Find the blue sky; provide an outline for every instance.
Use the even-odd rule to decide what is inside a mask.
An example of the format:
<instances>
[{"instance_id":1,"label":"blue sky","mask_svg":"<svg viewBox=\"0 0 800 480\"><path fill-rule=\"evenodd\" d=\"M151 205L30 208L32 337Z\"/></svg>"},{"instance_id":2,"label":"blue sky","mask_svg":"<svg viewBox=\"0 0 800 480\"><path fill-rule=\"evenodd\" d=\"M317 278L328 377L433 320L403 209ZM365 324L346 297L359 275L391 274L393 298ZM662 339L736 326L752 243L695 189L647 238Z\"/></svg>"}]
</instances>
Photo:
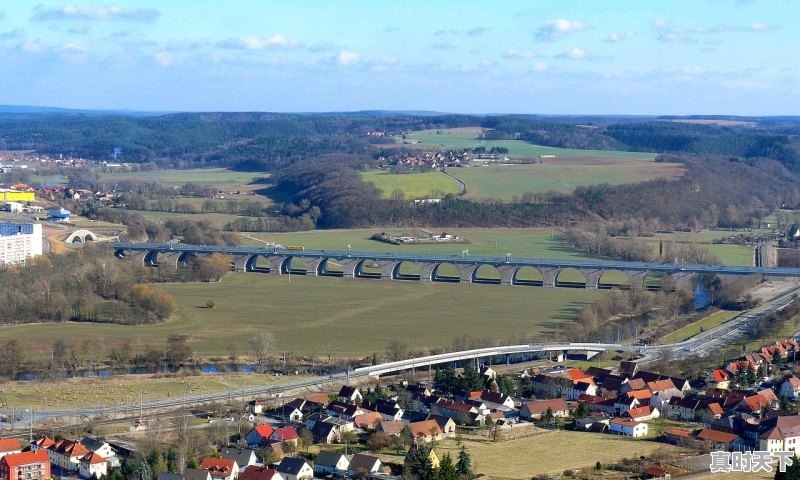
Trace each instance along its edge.
<instances>
[{"instance_id":1,"label":"blue sky","mask_svg":"<svg viewBox=\"0 0 800 480\"><path fill-rule=\"evenodd\" d=\"M473 113L614 114L717 114L772 115L800 114L800 36L796 24L800 14L800 2L795 0L543 1L483 1L207 0L120 0L109 3L18 0L0 3L0 103L103 109L218 111L348 111L369 109L422 110Z\"/></svg>"}]
</instances>

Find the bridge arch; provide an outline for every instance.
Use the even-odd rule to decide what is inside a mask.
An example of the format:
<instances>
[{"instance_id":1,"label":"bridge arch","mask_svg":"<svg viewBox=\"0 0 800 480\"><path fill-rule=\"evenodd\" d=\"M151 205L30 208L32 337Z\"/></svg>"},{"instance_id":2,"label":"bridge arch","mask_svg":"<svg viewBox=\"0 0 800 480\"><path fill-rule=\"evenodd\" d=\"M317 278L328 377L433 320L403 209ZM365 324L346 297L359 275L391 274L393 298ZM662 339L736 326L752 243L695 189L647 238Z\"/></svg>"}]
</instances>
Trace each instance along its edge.
<instances>
[{"instance_id":1,"label":"bridge arch","mask_svg":"<svg viewBox=\"0 0 800 480\"><path fill-rule=\"evenodd\" d=\"M84 244L89 241L95 242L99 240L96 234L88 230L83 229L79 229L70 234L65 241L65 243L72 244Z\"/></svg>"},{"instance_id":2,"label":"bridge arch","mask_svg":"<svg viewBox=\"0 0 800 480\"><path fill-rule=\"evenodd\" d=\"M289 256L281 263L280 267L281 273L287 274L298 275L307 275L307 266L301 257Z\"/></svg>"},{"instance_id":3,"label":"bridge arch","mask_svg":"<svg viewBox=\"0 0 800 480\"><path fill-rule=\"evenodd\" d=\"M631 283L629 279L625 274L625 273L619 270L604 270L598 280L598 288L609 289L631 289Z\"/></svg>"},{"instance_id":4,"label":"bridge arch","mask_svg":"<svg viewBox=\"0 0 800 480\"><path fill-rule=\"evenodd\" d=\"M461 281L459 270L455 264L447 262L443 262L437 264L433 269L431 279L432 281L441 282L457 283Z\"/></svg>"},{"instance_id":5,"label":"bridge arch","mask_svg":"<svg viewBox=\"0 0 800 480\"><path fill-rule=\"evenodd\" d=\"M472 274L472 282L486 284L500 284L502 276L500 270L496 266L489 264L481 264Z\"/></svg>"},{"instance_id":6,"label":"bridge arch","mask_svg":"<svg viewBox=\"0 0 800 480\"><path fill-rule=\"evenodd\" d=\"M523 266L515 271L513 283L516 285L522 285L543 286L543 277L541 272L536 268L527 266Z\"/></svg>"},{"instance_id":7,"label":"bridge arch","mask_svg":"<svg viewBox=\"0 0 800 480\"><path fill-rule=\"evenodd\" d=\"M418 263L411 261L403 261L396 264L392 273L392 278L399 280L421 280L422 270Z\"/></svg>"},{"instance_id":8,"label":"bridge arch","mask_svg":"<svg viewBox=\"0 0 800 480\"><path fill-rule=\"evenodd\" d=\"M324 258L317 264L316 269L316 275L321 276L331 276L340 277L344 276L343 270L343 266L340 259L334 258Z\"/></svg>"},{"instance_id":9,"label":"bridge arch","mask_svg":"<svg viewBox=\"0 0 800 480\"><path fill-rule=\"evenodd\" d=\"M559 271L555 279L555 286L559 287L576 288L585 288L587 280L585 275L575 268L564 268Z\"/></svg>"},{"instance_id":10,"label":"bridge arch","mask_svg":"<svg viewBox=\"0 0 800 480\"><path fill-rule=\"evenodd\" d=\"M675 281L667 272L651 271L644 276L643 284L643 288L652 291L675 291Z\"/></svg>"},{"instance_id":11,"label":"bridge arch","mask_svg":"<svg viewBox=\"0 0 800 480\"><path fill-rule=\"evenodd\" d=\"M373 259L363 259L357 264L355 272L355 276L361 278L381 278L381 267L379 262Z\"/></svg>"}]
</instances>

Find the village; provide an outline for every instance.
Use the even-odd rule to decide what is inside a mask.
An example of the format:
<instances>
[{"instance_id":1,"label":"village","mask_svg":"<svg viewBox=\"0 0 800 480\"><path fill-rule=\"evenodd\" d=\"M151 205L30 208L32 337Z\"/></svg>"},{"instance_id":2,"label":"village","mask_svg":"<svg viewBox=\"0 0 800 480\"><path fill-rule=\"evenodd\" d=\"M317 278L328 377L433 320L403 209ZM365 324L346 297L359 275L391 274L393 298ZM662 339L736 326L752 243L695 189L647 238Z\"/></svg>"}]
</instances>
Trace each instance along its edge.
<instances>
[{"instance_id":1,"label":"village","mask_svg":"<svg viewBox=\"0 0 800 480\"><path fill-rule=\"evenodd\" d=\"M355 385L342 385L337 392L256 398L234 407L225 416L208 422L232 421L232 415L241 415L246 427L211 451L190 453L182 473L174 461L167 466L156 462L154 474L161 480L309 480L313 478L362 478L391 479L410 476L423 478L425 468L431 474L450 469L463 478L476 478L466 445L481 442L497 443L564 430L607 438L625 438L629 442L654 441L681 447L681 455L643 460L636 465L596 465L590 470L623 473L629 478L673 478L708 468L709 451L797 451L800 444L800 415L796 414L800 390L796 358L800 344L788 339L756 350L709 371L704 379L695 381L651 372L631 361L622 361L617 368L549 366L523 369L508 365L438 369L428 381L411 381L401 376ZM134 443L88 436L74 441L58 435L38 435L25 448L19 437L0 440L0 477L4 480L51 478L113 478L131 462L148 463ZM539 472L518 472L522 478ZM141 420L138 430L147 428Z\"/></svg>"}]
</instances>

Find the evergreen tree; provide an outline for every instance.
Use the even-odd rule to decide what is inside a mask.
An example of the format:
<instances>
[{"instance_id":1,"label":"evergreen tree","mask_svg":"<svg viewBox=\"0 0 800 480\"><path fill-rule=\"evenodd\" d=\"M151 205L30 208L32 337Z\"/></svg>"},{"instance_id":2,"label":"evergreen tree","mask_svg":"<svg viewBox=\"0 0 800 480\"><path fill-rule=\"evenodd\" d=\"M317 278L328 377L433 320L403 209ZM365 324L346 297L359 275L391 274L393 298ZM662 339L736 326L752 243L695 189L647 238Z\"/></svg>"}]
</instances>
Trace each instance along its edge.
<instances>
[{"instance_id":1,"label":"evergreen tree","mask_svg":"<svg viewBox=\"0 0 800 480\"><path fill-rule=\"evenodd\" d=\"M469 454L466 451L463 445L462 445L459 451L458 459L456 465L456 469L460 477L464 480L473 480L475 477L474 473L472 469L471 458Z\"/></svg>"},{"instance_id":2,"label":"evergreen tree","mask_svg":"<svg viewBox=\"0 0 800 480\"><path fill-rule=\"evenodd\" d=\"M436 390L444 394L452 394L458 387L459 382L454 369L451 367L441 370L437 368L434 378L434 386Z\"/></svg>"},{"instance_id":3,"label":"evergreen tree","mask_svg":"<svg viewBox=\"0 0 800 480\"><path fill-rule=\"evenodd\" d=\"M407 466L407 472L406 476L420 480L436 480L436 475L430 455L431 447L424 445L414 444L409 451Z\"/></svg>"},{"instance_id":4,"label":"evergreen tree","mask_svg":"<svg viewBox=\"0 0 800 480\"><path fill-rule=\"evenodd\" d=\"M464 368L459 380L459 389L465 392L480 390L484 389L484 378L475 368L469 365Z\"/></svg>"},{"instance_id":5,"label":"evergreen tree","mask_svg":"<svg viewBox=\"0 0 800 480\"><path fill-rule=\"evenodd\" d=\"M436 473L436 480L459 480L459 473L456 468L449 453L446 453L441 460L439 467Z\"/></svg>"},{"instance_id":6,"label":"evergreen tree","mask_svg":"<svg viewBox=\"0 0 800 480\"><path fill-rule=\"evenodd\" d=\"M576 419L583 418L589 415L589 411L587 406L585 402L578 402L577 408L576 409L574 413L574 416Z\"/></svg>"},{"instance_id":7,"label":"evergreen tree","mask_svg":"<svg viewBox=\"0 0 800 480\"><path fill-rule=\"evenodd\" d=\"M148 459L144 459L140 462L139 475L139 480L152 480L151 476L151 472L150 465L147 460Z\"/></svg>"}]
</instances>

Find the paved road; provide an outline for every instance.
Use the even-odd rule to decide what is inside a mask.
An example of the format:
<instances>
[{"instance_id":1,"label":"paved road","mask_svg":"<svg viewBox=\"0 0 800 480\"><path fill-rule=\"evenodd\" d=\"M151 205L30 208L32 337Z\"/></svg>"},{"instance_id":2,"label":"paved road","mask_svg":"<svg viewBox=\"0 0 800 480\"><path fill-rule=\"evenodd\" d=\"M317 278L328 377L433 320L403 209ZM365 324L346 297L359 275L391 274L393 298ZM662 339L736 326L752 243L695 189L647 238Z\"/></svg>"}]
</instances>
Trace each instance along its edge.
<instances>
[{"instance_id":1,"label":"paved road","mask_svg":"<svg viewBox=\"0 0 800 480\"><path fill-rule=\"evenodd\" d=\"M519 258L511 256L505 257L422 254L383 253L379 252L328 250L292 250L274 247L262 248L254 247L199 245L159 243L148 244L144 243L112 243L112 247L118 250L143 251L221 253L233 255L272 255L323 258L405 261L414 262L443 262L457 264L484 264L540 267L585 268L660 272L673 273L680 271L691 273L705 273L739 275L757 274L784 277L800 277L800 268L780 268L741 266L723 266L715 265L618 261L614 260Z\"/></svg>"}]
</instances>

